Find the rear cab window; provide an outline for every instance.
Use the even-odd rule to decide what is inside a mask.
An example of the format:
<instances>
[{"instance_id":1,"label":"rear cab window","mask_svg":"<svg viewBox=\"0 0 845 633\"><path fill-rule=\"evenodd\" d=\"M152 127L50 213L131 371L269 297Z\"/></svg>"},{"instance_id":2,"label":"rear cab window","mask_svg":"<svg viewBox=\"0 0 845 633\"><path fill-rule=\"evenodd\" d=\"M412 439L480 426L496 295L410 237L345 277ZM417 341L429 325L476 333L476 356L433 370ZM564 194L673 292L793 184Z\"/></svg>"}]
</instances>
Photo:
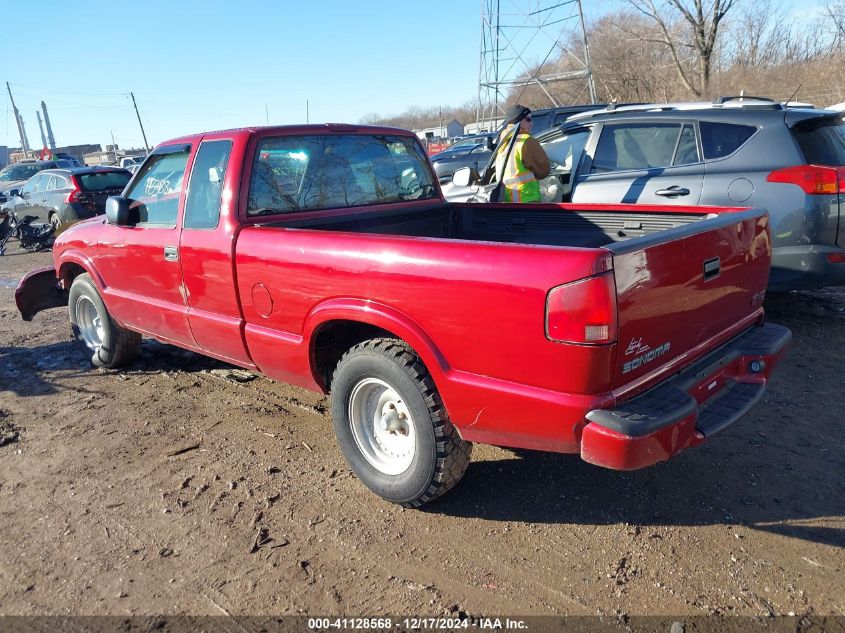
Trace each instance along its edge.
<instances>
[{"instance_id":1,"label":"rear cab window","mask_svg":"<svg viewBox=\"0 0 845 633\"><path fill-rule=\"evenodd\" d=\"M374 205L414 200L438 199L433 173L421 148L414 138L394 135L349 135L317 135L270 137L260 141L254 153L249 192L247 214L251 216L313 210Z\"/></svg>"},{"instance_id":2,"label":"rear cab window","mask_svg":"<svg viewBox=\"0 0 845 633\"><path fill-rule=\"evenodd\" d=\"M825 117L818 120L797 125L791 130L808 164L832 166L845 166L845 121L842 117L834 118Z\"/></svg>"}]
</instances>

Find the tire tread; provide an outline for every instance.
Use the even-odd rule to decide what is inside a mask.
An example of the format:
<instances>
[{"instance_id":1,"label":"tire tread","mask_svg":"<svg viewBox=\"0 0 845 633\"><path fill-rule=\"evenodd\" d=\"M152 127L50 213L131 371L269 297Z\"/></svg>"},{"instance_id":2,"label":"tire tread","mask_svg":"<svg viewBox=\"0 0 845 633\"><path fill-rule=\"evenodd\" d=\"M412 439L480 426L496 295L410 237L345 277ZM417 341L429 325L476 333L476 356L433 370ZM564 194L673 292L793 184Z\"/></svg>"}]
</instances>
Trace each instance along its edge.
<instances>
[{"instance_id":1,"label":"tire tread","mask_svg":"<svg viewBox=\"0 0 845 633\"><path fill-rule=\"evenodd\" d=\"M428 370L410 346L402 340L393 338L376 338L360 342L345 352L335 369L335 376L338 369L349 356L362 353L376 354L390 359L414 381L429 411L435 434L436 454L435 467L427 489L415 499L399 504L405 507L419 507L441 496L455 486L465 474L471 460L472 443L463 440L456 429L449 420L445 407Z\"/></svg>"}]
</instances>

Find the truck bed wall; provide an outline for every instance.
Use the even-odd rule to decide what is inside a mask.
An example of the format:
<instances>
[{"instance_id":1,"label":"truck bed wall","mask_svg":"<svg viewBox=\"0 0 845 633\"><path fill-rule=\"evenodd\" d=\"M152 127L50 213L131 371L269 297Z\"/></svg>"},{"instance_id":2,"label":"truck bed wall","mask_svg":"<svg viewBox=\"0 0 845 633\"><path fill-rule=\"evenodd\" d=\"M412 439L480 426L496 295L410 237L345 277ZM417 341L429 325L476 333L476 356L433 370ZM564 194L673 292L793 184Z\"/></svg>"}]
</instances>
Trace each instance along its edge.
<instances>
[{"instance_id":1,"label":"truck bed wall","mask_svg":"<svg viewBox=\"0 0 845 633\"><path fill-rule=\"evenodd\" d=\"M404 211L384 210L364 211L343 217L305 218L292 218L272 223L273 226L362 233L545 245L595 248L683 225L703 219L706 215L702 213L683 213L661 214L640 211L636 212L608 211L576 211L559 208L545 209L476 204L456 205L447 204Z\"/></svg>"}]
</instances>

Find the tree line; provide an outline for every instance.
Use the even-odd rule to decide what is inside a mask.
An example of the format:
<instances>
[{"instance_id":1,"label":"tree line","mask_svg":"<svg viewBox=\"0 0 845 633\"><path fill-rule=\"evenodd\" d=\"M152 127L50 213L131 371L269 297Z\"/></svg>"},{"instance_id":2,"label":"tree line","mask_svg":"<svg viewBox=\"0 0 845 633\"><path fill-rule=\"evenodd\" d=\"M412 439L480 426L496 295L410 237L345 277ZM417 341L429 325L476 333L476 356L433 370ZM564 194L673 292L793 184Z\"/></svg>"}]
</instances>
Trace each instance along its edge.
<instances>
[{"instance_id":1,"label":"tree line","mask_svg":"<svg viewBox=\"0 0 845 633\"><path fill-rule=\"evenodd\" d=\"M598 102L660 102L706 100L722 95L750 95L809 102L821 107L845 101L845 0L832 0L810 7L798 4L787 6L775 0L626 0L626 6L586 25ZM473 101L458 105L424 107L412 106L399 115L385 116L372 112L361 121L407 128L431 127L454 118L463 123L475 122L477 103ZM579 35L573 34L569 40L558 42L559 55L525 73L523 79L566 72L582 68L569 50L578 55L583 48ZM545 87L560 105L589 102L586 80L547 82ZM553 106L542 89L530 83L506 93L502 108L517 102L535 109Z\"/></svg>"}]
</instances>

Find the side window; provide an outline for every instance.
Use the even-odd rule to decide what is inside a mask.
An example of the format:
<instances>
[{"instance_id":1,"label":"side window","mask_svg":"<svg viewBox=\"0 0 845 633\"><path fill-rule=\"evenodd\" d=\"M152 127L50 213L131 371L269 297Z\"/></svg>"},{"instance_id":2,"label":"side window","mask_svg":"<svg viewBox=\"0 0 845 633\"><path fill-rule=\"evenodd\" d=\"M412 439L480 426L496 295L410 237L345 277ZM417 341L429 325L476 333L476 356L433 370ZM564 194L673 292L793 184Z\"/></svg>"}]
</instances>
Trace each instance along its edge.
<instances>
[{"instance_id":1,"label":"side window","mask_svg":"<svg viewBox=\"0 0 845 633\"><path fill-rule=\"evenodd\" d=\"M617 124L603 126L591 169L592 174L614 171L646 169L671 166L681 130L681 124Z\"/></svg>"},{"instance_id":2,"label":"side window","mask_svg":"<svg viewBox=\"0 0 845 633\"><path fill-rule=\"evenodd\" d=\"M220 213L220 205L225 175L232 146L232 142L228 140L203 141L198 150L191 174L183 224L184 228L215 228L218 224Z\"/></svg>"},{"instance_id":3,"label":"side window","mask_svg":"<svg viewBox=\"0 0 845 633\"><path fill-rule=\"evenodd\" d=\"M685 124L682 129L675 154L674 160L672 164L676 166L694 164L700 162L694 127L690 124Z\"/></svg>"},{"instance_id":4,"label":"side window","mask_svg":"<svg viewBox=\"0 0 845 633\"><path fill-rule=\"evenodd\" d=\"M64 189L68 187L69 183L65 177L61 175L54 175L54 181L51 188L56 189Z\"/></svg>"},{"instance_id":5,"label":"side window","mask_svg":"<svg viewBox=\"0 0 845 633\"><path fill-rule=\"evenodd\" d=\"M550 161L552 174L570 173L577 168L589 135L589 129L581 129L573 131L542 145Z\"/></svg>"},{"instance_id":6,"label":"side window","mask_svg":"<svg viewBox=\"0 0 845 633\"><path fill-rule=\"evenodd\" d=\"M139 223L159 225L172 228L176 226L180 193L189 154L189 150L155 154L145 163L143 172L126 194L127 198L131 199L133 208L137 208L139 215Z\"/></svg>"},{"instance_id":7,"label":"side window","mask_svg":"<svg viewBox=\"0 0 845 633\"><path fill-rule=\"evenodd\" d=\"M701 121L699 125L701 136L704 159L715 159L724 157L736 151L756 132L757 128L752 126Z\"/></svg>"},{"instance_id":8,"label":"side window","mask_svg":"<svg viewBox=\"0 0 845 633\"><path fill-rule=\"evenodd\" d=\"M24 186L22 190L22 194L30 194L38 192L43 189L42 182L45 178L44 174L38 174L30 179ZM49 179L49 174L45 177Z\"/></svg>"}]
</instances>

